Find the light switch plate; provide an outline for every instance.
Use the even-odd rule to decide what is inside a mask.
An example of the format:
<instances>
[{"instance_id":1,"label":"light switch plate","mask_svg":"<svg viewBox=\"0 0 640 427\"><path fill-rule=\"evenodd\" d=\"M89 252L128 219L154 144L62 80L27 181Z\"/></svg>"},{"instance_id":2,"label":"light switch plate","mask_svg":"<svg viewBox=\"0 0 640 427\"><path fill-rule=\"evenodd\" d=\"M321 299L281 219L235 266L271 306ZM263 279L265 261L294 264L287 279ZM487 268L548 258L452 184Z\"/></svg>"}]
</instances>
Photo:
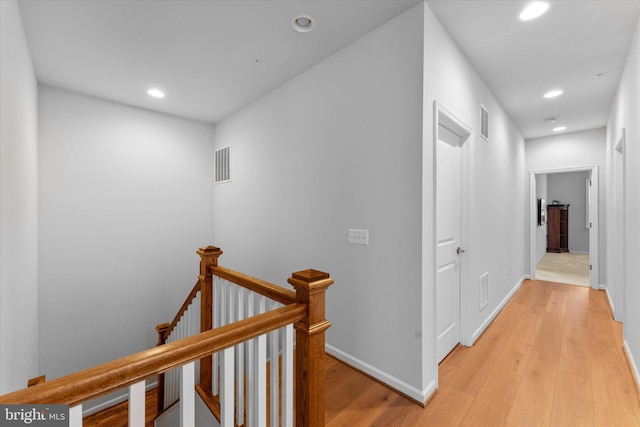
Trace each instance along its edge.
<instances>
[{"instance_id":1,"label":"light switch plate","mask_svg":"<svg viewBox=\"0 0 640 427\"><path fill-rule=\"evenodd\" d=\"M369 245L369 230L365 229L348 229L348 242L352 244Z\"/></svg>"}]
</instances>

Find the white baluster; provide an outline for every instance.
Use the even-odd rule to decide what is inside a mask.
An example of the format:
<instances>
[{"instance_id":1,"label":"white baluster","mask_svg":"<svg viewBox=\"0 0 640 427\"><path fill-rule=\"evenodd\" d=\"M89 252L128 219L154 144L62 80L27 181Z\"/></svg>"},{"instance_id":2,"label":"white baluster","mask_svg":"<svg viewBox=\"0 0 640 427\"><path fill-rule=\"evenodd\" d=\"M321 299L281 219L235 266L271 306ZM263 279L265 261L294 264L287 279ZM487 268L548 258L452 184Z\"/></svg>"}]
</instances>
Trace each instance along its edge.
<instances>
[{"instance_id":1,"label":"white baluster","mask_svg":"<svg viewBox=\"0 0 640 427\"><path fill-rule=\"evenodd\" d=\"M181 369L176 367L173 371L173 398L171 403L173 403L177 401L180 397L181 375Z\"/></svg>"},{"instance_id":2,"label":"white baluster","mask_svg":"<svg viewBox=\"0 0 640 427\"><path fill-rule=\"evenodd\" d=\"M221 417L220 422L221 427L234 427L234 348L231 347L221 352L221 379L220 402L220 413Z\"/></svg>"},{"instance_id":3,"label":"white baluster","mask_svg":"<svg viewBox=\"0 0 640 427\"><path fill-rule=\"evenodd\" d=\"M82 414L82 404L72 407L70 407L69 412L69 427L82 427L83 423Z\"/></svg>"},{"instance_id":4,"label":"white baluster","mask_svg":"<svg viewBox=\"0 0 640 427\"><path fill-rule=\"evenodd\" d=\"M267 407L266 400L266 336L264 334L256 338L257 344L255 362L255 375L256 377L254 393L256 393L256 426L266 426L266 412ZM266 298L260 295L259 300L258 313L265 313L265 302Z\"/></svg>"},{"instance_id":5,"label":"white baluster","mask_svg":"<svg viewBox=\"0 0 640 427\"><path fill-rule=\"evenodd\" d=\"M221 304L221 279L214 275L213 288L213 303L212 307L213 329L221 326L220 317L220 312L219 308ZM218 353L214 353L212 359L212 393L214 396L218 394Z\"/></svg>"},{"instance_id":6,"label":"white baluster","mask_svg":"<svg viewBox=\"0 0 640 427\"><path fill-rule=\"evenodd\" d=\"M190 311L191 306L189 305L186 310L185 313L184 317L185 325L185 338L191 336L191 323L192 325L191 318L191 309Z\"/></svg>"},{"instance_id":7,"label":"white baluster","mask_svg":"<svg viewBox=\"0 0 640 427\"><path fill-rule=\"evenodd\" d=\"M269 355L270 377L270 403L271 425L275 426L279 425L279 366L278 368L279 360L279 331L275 330L268 334L269 344ZM274 309L277 303L273 301L270 308Z\"/></svg>"},{"instance_id":8,"label":"white baluster","mask_svg":"<svg viewBox=\"0 0 640 427\"><path fill-rule=\"evenodd\" d=\"M201 296L200 292L198 292L195 299L193 304L192 305L194 309L194 317L193 315L194 323L194 331L195 333L199 333L201 332L200 328L201 312Z\"/></svg>"},{"instance_id":9,"label":"white baluster","mask_svg":"<svg viewBox=\"0 0 640 427\"><path fill-rule=\"evenodd\" d=\"M293 415L294 411L293 404L293 392L294 388L293 379L293 368L294 364L293 349L293 341L294 331L293 324L289 324L283 328L282 370L282 427L293 427Z\"/></svg>"},{"instance_id":10,"label":"white baluster","mask_svg":"<svg viewBox=\"0 0 640 427\"><path fill-rule=\"evenodd\" d=\"M174 370L166 371L165 380L166 384L165 385L165 401L164 408L168 408L172 404L174 400L174 391L173 387L174 383ZM175 328L168 337L167 342L169 343L174 342Z\"/></svg>"},{"instance_id":11,"label":"white baluster","mask_svg":"<svg viewBox=\"0 0 640 427\"><path fill-rule=\"evenodd\" d=\"M129 406L128 411L129 423L129 427L145 427L145 382L144 380L129 386Z\"/></svg>"},{"instance_id":12,"label":"white baluster","mask_svg":"<svg viewBox=\"0 0 640 427\"><path fill-rule=\"evenodd\" d=\"M186 314L183 314L183 315L180 320L180 334L179 339L183 339L183 338L187 337L187 332L186 328L187 324L186 318Z\"/></svg>"},{"instance_id":13,"label":"white baluster","mask_svg":"<svg viewBox=\"0 0 640 427\"><path fill-rule=\"evenodd\" d=\"M247 342L247 390L247 427L256 427L256 419L255 410L256 406L255 397L255 357L255 350L257 342L257 339L252 339ZM254 296L250 291L247 297L247 317L254 315Z\"/></svg>"},{"instance_id":14,"label":"white baluster","mask_svg":"<svg viewBox=\"0 0 640 427\"><path fill-rule=\"evenodd\" d=\"M237 291L239 287L235 285L230 283L228 288L226 305L227 315L227 324L232 324L235 320L235 304Z\"/></svg>"},{"instance_id":15,"label":"white baluster","mask_svg":"<svg viewBox=\"0 0 640 427\"><path fill-rule=\"evenodd\" d=\"M195 384L195 362L190 362L181 367L180 407L180 413L181 427L195 427L195 396L194 392Z\"/></svg>"},{"instance_id":16,"label":"white baluster","mask_svg":"<svg viewBox=\"0 0 640 427\"><path fill-rule=\"evenodd\" d=\"M218 310L220 311L221 319L221 326L227 325L227 308L228 294L227 289L228 291L228 285L226 280L222 280L221 293L220 302L218 305Z\"/></svg>"},{"instance_id":17,"label":"white baluster","mask_svg":"<svg viewBox=\"0 0 640 427\"><path fill-rule=\"evenodd\" d=\"M172 404L174 400L174 372L175 371L171 370L167 372L166 377L167 383L165 388L166 388L165 404L165 408L169 407Z\"/></svg>"},{"instance_id":18,"label":"white baluster","mask_svg":"<svg viewBox=\"0 0 640 427\"><path fill-rule=\"evenodd\" d=\"M236 409L237 419L236 421L238 425L244 425L244 368L244 343L237 345L235 350L236 358ZM244 319L244 304L245 288L239 287L239 291L237 296L236 317L238 321Z\"/></svg>"},{"instance_id":19,"label":"white baluster","mask_svg":"<svg viewBox=\"0 0 640 427\"><path fill-rule=\"evenodd\" d=\"M194 314L193 319L194 324L193 329L195 335L201 332L201 293L197 291L194 301L192 305ZM199 359L196 363L196 378L199 378L200 367L200 363Z\"/></svg>"},{"instance_id":20,"label":"white baluster","mask_svg":"<svg viewBox=\"0 0 640 427\"><path fill-rule=\"evenodd\" d=\"M173 388L172 396L171 405L178 400L180 395L180 380L181 372L180 368L176 368L172 370L172 390ZM178 337L179 333L176 329L176 335L173 340L175 342L180 338Z\"/></svg>"}]
</instances>

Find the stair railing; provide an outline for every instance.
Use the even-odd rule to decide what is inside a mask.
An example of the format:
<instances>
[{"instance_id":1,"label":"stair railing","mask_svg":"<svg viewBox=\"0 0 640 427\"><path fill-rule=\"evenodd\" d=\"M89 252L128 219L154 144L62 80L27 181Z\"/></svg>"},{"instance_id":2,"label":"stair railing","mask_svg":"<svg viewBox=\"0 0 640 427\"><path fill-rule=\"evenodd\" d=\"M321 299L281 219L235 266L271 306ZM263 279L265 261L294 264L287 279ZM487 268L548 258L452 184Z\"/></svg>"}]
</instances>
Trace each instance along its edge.
<instances>
[{"instance_id":1,"label":"stair railing","mask_svg":"<svg viewBox=\"0 0 640 427\"><path fill-rule=\"evenodd\" d=\"M186 333L198 333L187 325L195 323L190 319L190 313L199 313L201 330L215 328L272 310L296 302L296 292L218 265L218 260L222 252L218 247L201 247L198 252L201 258L199 280L171 323L158 325L159 345L181 337ZM234 379L236 425L257 426L266 425L266 398L270 415L270 425L291 425L293 412L293 327L289 326L235 346ZM222 396L220 381L223 374L222 355L215 354L210 358L202 359L196 369L199 379L196 389L200 397L217 419L221 420L220 409ZM158 414L178 401L179 376L174 371L159 376L158 403ZM295 286L295 275L289 282ZM200 295L199 312L197 299Z\"/></svg>"},{"instance_id":2,"label":"stair railing","mask_svg":"<svg viewBox=\"0 0 640 427\"><path fill-rule=\"evenodd\" d=\"M266 334L284 327L296 331L295 357L295 378L293 390L281 389L298 427L324 425L324 351L325 331L331 325L325 318L325 291L333 282L328 274L314 270L306 270L294 273L287 281L295 288L293 292L217 265L217 259L222 252L216 247L200 248L201 262L199 281L183 306L183 313L163 330L176 329L200 292L201 332L126 357L24 389L0 396L0 404L65 404L70 406L69 417L71 427L82 427L82 403L129 386L129 426L144 426L145 379L180 368L180 410L181 426L190 427L195 426L195 381L196 363L200 361L199 388L208 393L208 377L213 391L213 355L217 353L219 374L218 384L221 427L231 427L238 424L233 420L238 408L232 392L236 384L234 369L235 347L255 339L261 340L254 351L266 359ZM202 316L202 312L212 313L214 275L262 295L266 294L284 306L213 328L213 317ZM266 425L265 415L260 415L256 424L246 418L245 427ZM292 425L292 420L283 412L281 425ZM283 380L294 368L286 368L283 361ZM264 401L255 404L262 408L266 407ZM297 403L293 409L293 392ZM271 426L279 425L271 418Z\"/></svg>"}]
</instances>

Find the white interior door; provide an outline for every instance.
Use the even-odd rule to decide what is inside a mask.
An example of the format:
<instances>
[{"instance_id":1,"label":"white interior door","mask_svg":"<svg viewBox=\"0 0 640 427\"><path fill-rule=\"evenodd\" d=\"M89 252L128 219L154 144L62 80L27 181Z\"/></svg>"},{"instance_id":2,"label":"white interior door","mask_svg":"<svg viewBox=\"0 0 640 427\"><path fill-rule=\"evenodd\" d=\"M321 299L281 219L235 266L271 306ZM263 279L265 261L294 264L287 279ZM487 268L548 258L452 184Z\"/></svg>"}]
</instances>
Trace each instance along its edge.
<instances>
[{"instance_id":1,"label":"white interior door","mask_svg":"<svg viewBox=\"0 0 640 427\"><path fill-rule=\"evenodd\" d=\"M437 350L438 364L460 341L460 255L461 217L460 213L461 199L461 138L441 125L438 125L438 139L436 149L436 302Z\"/></svg>"}]
</instances>

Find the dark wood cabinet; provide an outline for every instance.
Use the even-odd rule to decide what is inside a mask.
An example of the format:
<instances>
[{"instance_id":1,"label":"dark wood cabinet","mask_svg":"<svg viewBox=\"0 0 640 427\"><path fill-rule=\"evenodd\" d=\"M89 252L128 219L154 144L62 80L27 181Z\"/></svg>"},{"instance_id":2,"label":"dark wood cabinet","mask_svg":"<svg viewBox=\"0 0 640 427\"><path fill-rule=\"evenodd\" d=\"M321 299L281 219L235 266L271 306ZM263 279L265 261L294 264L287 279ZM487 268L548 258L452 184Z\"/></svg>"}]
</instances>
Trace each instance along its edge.
<instances>
[{"instance_id":1,"label":"dark wood cabinet","mask_svg":"<svg viewBox=\"0 0 640 427\"><path fill-rule=\"evenodd\" d=\"M557 205L547 205L547 252L554 252L558 253L563 252L569 252L569 232L568 224L569 220L569 205L555 204Z\"/></svg>"}]
</instances>

